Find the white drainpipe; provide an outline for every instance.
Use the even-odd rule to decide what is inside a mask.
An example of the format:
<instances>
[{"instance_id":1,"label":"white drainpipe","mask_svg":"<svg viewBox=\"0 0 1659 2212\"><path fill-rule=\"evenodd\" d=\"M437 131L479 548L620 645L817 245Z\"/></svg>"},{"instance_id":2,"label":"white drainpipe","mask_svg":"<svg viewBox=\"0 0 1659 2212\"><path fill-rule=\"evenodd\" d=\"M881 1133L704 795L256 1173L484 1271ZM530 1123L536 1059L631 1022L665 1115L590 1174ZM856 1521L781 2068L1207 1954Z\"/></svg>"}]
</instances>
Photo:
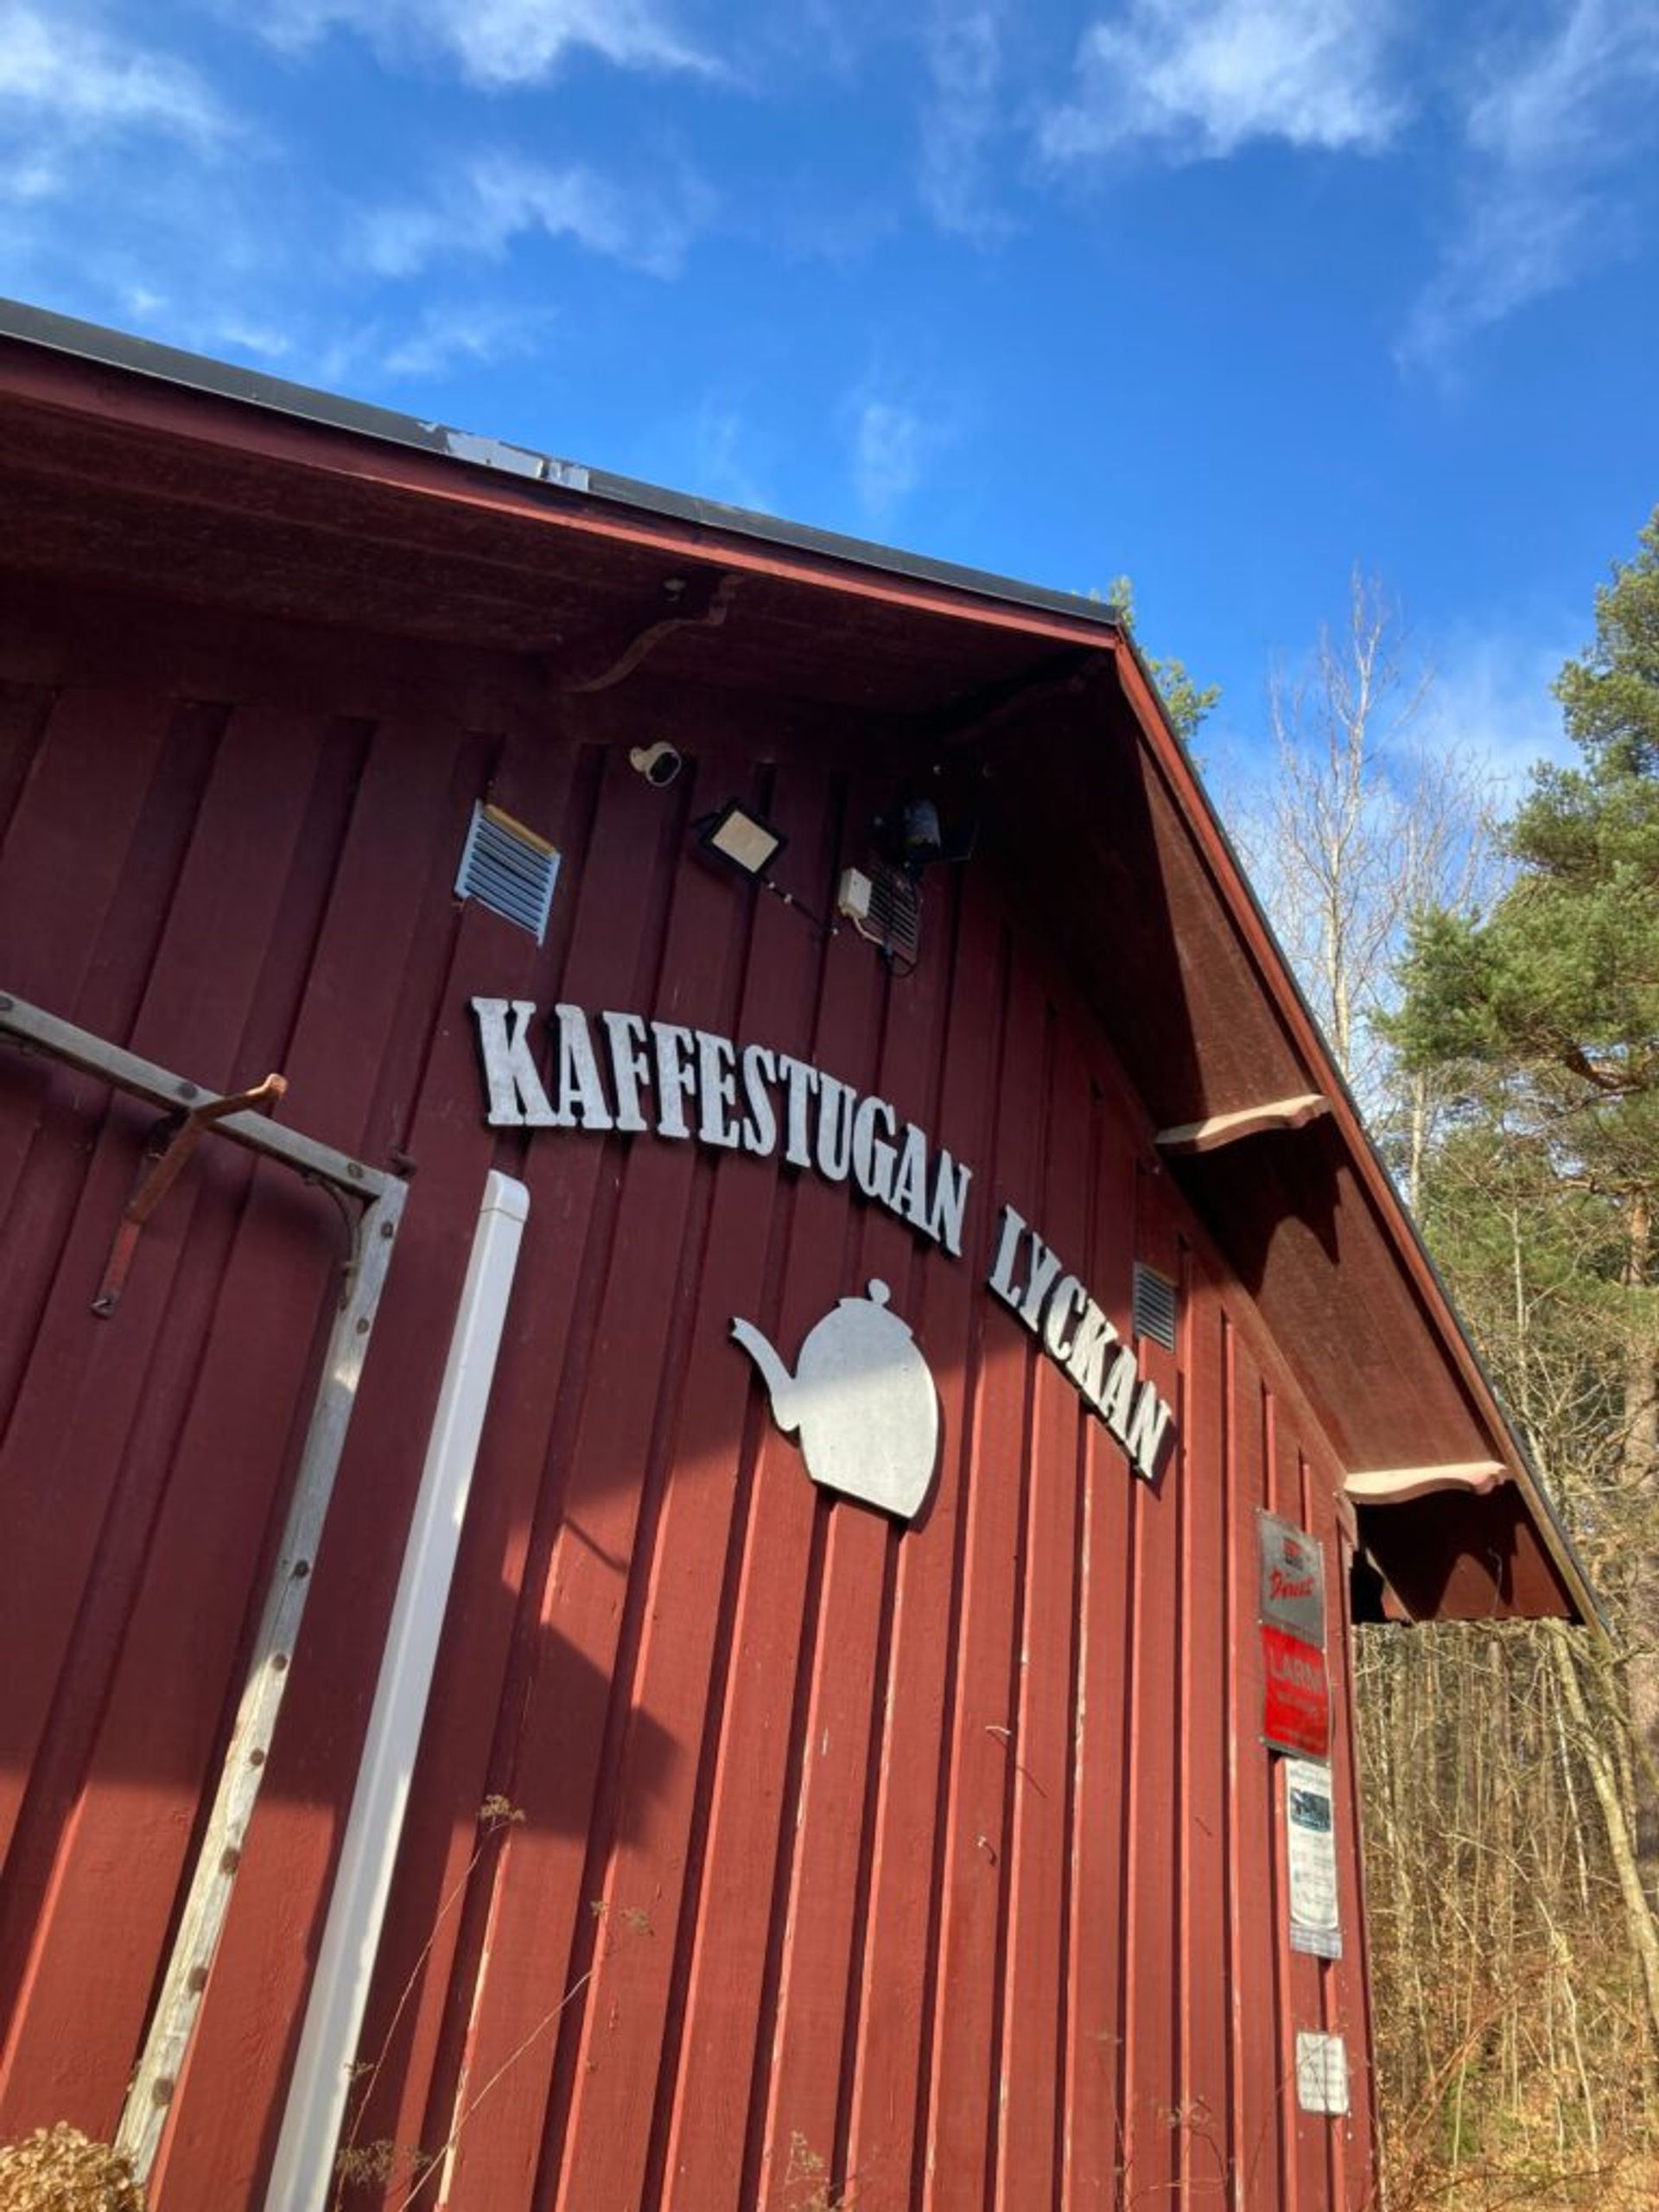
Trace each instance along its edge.
<instances>
[{"instance_id":1,"label":"white drainpipe","mask_svg":"<svg viewBox=\"0 0 1659 2212\"><path fill-rule=\"evenodd\" d=\"M530 1194L523 1184L493 1170L487 1177L407 1544L352 1808L337 1871L265 2202L267 2212L312 2212L332 2200L333 2165L370 1986L481 1432L492 1388Z\"/></svg>"}]
</instances>

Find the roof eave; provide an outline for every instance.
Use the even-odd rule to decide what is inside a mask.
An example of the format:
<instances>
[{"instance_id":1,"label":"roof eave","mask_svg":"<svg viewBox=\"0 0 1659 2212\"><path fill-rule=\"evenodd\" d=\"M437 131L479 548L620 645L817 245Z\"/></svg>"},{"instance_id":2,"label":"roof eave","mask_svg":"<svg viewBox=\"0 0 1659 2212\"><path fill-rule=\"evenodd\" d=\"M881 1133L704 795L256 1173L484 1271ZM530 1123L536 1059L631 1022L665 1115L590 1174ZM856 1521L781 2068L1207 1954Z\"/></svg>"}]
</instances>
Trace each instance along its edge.
<instances>
[{"instance_id":1,"label":"roof eave","mask_svg":"<svg viewBox=\"0 0 1659 2212\"><path fill-rule=\"evenodd\" d=\"M671 550L690 532L779 557L803 584L873 589L928 611L1015 626L1036 636L1090 646L1116 664L1123 693L1227 923L1247 950L1258 988L1292 1044L1311 1090L1328 1095L1344 1151L1386 1231L1395 1266L1412 1281L1443 1357L1479 1408L1564 1590L1584 1621L1601 1620L1587 1578L1508 1418L1414 1223L1366 1130L1347 1086L1162 702L1147 664L1114 610L1097 602L683 495L220 363L10 302L0 302L0 337L205 398L426 457L464 479L509 478L499 490L518 506L526 497L569 522L574 504L602 529L604 511L631 517ZM439 490L441 480L417 468L420 490Z\"/></svg>"}]
</instances>

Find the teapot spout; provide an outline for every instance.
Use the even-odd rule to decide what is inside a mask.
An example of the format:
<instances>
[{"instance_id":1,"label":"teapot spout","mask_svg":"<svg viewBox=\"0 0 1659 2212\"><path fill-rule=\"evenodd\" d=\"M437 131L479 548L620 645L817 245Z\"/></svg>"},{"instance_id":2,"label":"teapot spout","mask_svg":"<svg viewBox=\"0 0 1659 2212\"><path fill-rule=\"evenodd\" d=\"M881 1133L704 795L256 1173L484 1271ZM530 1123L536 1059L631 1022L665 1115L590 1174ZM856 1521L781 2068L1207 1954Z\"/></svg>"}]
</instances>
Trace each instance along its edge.
<instances>
[{"instance_id":1,"label":"teapot spout","mask_svg":"<svg viewBox=\"0 0 1659 2212\"><path fill-rule=\"evenodd\" d=\"M772 1345L753 1325L741 1318L732 1320L731 1334L754 1362L769 1391L774 1421L785 1433L793 1433L798 1427L799 1417L795 1378L788 1372Z\"/></svg>"}]
</instances>

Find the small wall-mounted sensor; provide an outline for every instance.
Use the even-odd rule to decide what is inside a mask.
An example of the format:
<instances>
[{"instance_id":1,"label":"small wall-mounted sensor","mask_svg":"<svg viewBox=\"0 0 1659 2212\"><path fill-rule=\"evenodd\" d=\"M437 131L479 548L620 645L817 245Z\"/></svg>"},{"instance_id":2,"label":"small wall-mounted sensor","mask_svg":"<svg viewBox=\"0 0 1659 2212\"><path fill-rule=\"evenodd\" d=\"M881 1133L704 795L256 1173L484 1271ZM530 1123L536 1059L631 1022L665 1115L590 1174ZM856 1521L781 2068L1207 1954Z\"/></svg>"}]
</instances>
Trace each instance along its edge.
<instances>
[{"instance_id":1,"label":"small wall-mounted sensor","mask_svg":"<svg viewBox=\"0 0 1659 2212\"><path fill-rule=\"evenodd\" d=\"M868 874L855 868L848 868L842 875L837 895L837 911L842 916L853 921L855 925L863 924L869 917L873 892L872 881Z\"/></svg>"},{"instance_id":2,"label":"small wall-mounted sensor","mask_svg":"<svg viewBox=\"0 0 1659 2212\"><path fill-rule=\"evenodd\" d=\"M670 785L679 774L683 765L683 757L671 744L660 741L647 747L633 747L629 753L630 765L652 785L660 788Z\"/></svg>"},{"instance_id":3,"label":"small wall-mounted sensor","mask_svg":"<svg viewBox=\"0 0 1659 2212\"><path fill-rule=\"evenodd\" d=\"M872 860L868 871L849 867L840 880L836 897L836 912L851 924L859 935L879 946L884 957L898 972L910 973L919 957L921 899L918 885L906 872L880 860Z\"/></svg>"}]
</instances>

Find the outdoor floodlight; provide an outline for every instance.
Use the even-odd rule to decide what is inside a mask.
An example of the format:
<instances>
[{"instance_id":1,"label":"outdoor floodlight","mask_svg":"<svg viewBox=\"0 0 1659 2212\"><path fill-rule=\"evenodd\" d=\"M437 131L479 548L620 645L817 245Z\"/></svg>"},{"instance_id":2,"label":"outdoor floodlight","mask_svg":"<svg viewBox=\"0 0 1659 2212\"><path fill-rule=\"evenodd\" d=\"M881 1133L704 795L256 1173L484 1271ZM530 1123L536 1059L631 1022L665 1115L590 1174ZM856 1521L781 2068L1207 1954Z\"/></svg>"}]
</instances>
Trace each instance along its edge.
<instances>
[{"instance_id":1,"label":"outdoor floodlight","mask_svg":"<svg viewBox=\"0 0 1659 2212\"><path fill-rule=\"evenodd\" d=\"M700 825L700 847L753 880L761 880L785 843L786 838L756 813L733 800Z\"/></svg>"}]
</instances>

